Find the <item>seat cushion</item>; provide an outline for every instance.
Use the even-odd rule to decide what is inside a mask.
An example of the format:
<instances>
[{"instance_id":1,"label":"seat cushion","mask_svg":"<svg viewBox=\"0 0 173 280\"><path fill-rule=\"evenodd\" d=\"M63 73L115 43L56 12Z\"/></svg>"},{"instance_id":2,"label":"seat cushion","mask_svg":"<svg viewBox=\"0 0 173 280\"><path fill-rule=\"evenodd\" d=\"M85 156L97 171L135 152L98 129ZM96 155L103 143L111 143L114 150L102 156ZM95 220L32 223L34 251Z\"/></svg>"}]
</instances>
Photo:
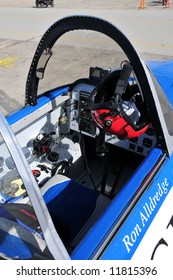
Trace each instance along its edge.
<instances>
[{"instance_id":1,"label":"seat cushion","mask_svg":"<svg viewBox=\"0 0 173 280\"><path fill-rule=\"evenodd\" d=\"M63 241L66 246L70 246L71 243L77 235L91 218L96 209L97 201L99 196L99 192L95 190L92 190L72 180L64 178L64 181L59 179L57 174L56 178L50 179L43 188L43 196L55 226L59 234ZM50 186L52 182L54 185ZM56 182L57 177L57 184Z\"/></svg>"}]
</instances>

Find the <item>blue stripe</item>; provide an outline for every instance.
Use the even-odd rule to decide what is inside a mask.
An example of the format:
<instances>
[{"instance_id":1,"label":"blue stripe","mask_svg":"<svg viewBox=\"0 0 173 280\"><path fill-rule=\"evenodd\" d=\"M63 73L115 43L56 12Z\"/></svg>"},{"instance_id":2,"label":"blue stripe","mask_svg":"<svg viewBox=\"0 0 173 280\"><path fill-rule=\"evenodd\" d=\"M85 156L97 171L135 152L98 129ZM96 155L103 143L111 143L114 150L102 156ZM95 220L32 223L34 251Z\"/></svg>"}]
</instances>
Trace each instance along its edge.
<instances>
[{"instance_id":1,"label":"blue stripe","mask_svg":"<svg viewBox=\"0 0 173 280\"><path fill-rule=\"evenodd\" d=\"M21 195L17 197L15 197L5 196L1 191L0 193L0 204L2 204L7 202L10 203L8 202L12 203L10 202L15 202L15 201L20 199L24 197Z\"/></svg>"},{"instance_id":2,"label":"blue stripe","mask_svg":"<svg viewBox=\"0 0 173 280\"><path fill-rule=\"evenodd\" d=\"M27 116L40 108L52 100L61 95L68 92L68 87L66 87L54 91L45 96L38 98L37 103L35 106L31 106L31 105L25 107L18 111L7 117L7 122L8 120L9 125L11 125L15 123L21 119Z\"/></svg>"},{"instance_id":3,"label":"blue stripe","mask_svg":"<svg viewBox=\"0 0 173 280\"><path fill-rule=\"evenodd\" d=\"M44 198L46 204L48 204L50 202L56 197L70 184L71 180L70 179L59 183L52 186L46 190L45 194L43 194L43 198Z\"/></svg>"}]
</instances>

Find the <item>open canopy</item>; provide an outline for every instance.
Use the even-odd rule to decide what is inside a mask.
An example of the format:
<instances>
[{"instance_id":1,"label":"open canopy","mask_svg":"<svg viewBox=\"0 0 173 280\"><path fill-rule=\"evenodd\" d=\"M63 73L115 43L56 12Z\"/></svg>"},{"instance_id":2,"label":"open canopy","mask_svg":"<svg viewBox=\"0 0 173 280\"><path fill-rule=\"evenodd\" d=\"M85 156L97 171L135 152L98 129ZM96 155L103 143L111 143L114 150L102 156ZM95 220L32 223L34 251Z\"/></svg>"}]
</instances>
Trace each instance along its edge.
<instances>
[{"instance_id":1,"label":"open canopy","mask_svg":"<svg viewBox=\"0 0 173 280\"><path fill-rule=\"evenodd\" d=\"M109 71L109 69L121 69L125 60L133 67L133 76L137 83L140 90L140 95L145 105L145 112L149 117L156 133L158 146L170 154L172 151L172 137L173 129L172 125L173 115L172 108L163 90L154 76L139 55L135 48L125 35L116 27L110 23L102 19L89 16L82 16L70 16L62 19L54 23L45 33L41 39L34 56L28 75L26 86L26 104L36 105L38 97L65 85L69 85L81 78L88 78L88 74L90 67L100 67Z\"/></svg>"}]
</instances>

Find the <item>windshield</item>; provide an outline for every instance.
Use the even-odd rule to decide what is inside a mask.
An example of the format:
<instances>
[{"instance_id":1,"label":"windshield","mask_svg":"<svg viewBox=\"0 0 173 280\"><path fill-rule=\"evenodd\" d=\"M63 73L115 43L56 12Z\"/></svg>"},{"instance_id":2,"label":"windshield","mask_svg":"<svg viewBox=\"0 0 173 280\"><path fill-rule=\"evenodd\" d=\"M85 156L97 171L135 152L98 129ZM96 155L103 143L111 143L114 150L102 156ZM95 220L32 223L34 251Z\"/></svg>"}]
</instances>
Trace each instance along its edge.
<instances>
[{"instance_id":1,"label":"windshield","mask_svg":"<svg viewBox=\"0 0 173 280\"><path fill-rule=\"evenodd\" d=\"M58 40L51 49L45 49L38 62L36 74L38 78L44 78L39 81L38 95L44 92L65 84L69 84L81 78L89 78L89 71L90 67L98 67L106 69L112 69L119 68L122 61L127 60L127 57L118 45L110 38L100 33L92 31L80 30L76 30L67 33Z\"/></svg>"}]
</instances>

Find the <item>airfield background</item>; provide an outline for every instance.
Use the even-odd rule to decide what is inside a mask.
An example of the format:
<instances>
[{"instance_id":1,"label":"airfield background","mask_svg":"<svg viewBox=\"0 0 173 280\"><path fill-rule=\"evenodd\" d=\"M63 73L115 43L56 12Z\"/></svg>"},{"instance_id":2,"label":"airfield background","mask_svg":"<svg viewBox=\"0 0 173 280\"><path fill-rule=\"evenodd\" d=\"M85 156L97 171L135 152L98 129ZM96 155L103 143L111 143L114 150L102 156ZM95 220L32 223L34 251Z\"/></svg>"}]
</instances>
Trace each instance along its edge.
<instances>
[{"instance_id":1,"label":"airfield background","mask_svg":"<svg viewBox=\"0 0 173 280\"><path fill-rule=\"evenodd\" d=\"M1 0L0 3L0 93L0 109L5 115L24 105L26 79L30 64L37 45L41 37L48 27L60 18L72 14L87 14L102 17L109 20L118 26L122 30L132 42L141 54L144 60L158 59L162 60L173 57L173 37L169 35L172 34L173 18L173 3L167 8L163 7L159 0L150 0L146 1L136 0L80 0L76 1L72 0L54 0L55 8L35 8L35 0Z\"/></svg>"},{"instance_id":2,"label":"airfield background","mask_svg":"<svg viewBox=\"0 0 173 280\"><path fill-rule=\"evenodd\" d=\"M124 31L134 44L145 60L154 60L156 59L163 60L168 58L173 59L173 39L172 35L173 17L173 2L169 8L163 8L159 0L151 1L145 1L143 8L139 8L141 2L136 0L81 0L77 1L69 0L55 0L55 8L35 8L35 1L31 0L0 0L0 59L1 63L0 68L0 109L5 115L13 111L24 104L25 86L26 79L30 64L37 45L42 35L51 24L60 18L69 14L90 14L99 16L108 19ZM10 263L4 262L1 272L1 277L7 277L7 273L11 273L12 279L19 279L16 274L16 269L19 269L23 263L18 262L18 268L15 261ZM156 266L162 268L157 278L153 275L144 277L138 276L132 279L164 279L165 275L168 280L168 275L172 276L172 271L162 266ZM115 265L109 261L104 268L110 273L110 268ZM91 264L87 263L83 264L80 262L81 268L88 267L92 268ZM106 274L106 280L115 278L115 275ZM31 262L26 262L24 268L30 268ZM50 268L55 264L46 262L47 266ZM71 263L65 263L65 268L70 267ZM30 279L37 279L34 274L34 278L30 275ZM42 266L34 261L34 265ZM41 279L46 279L43 275ZM81 275L78 279L82 280ZM82 279L86 279L85 275ZM63 269L63 264L60 265ZM130 265L137 265L135 263Z\"/></svg>"}]
</instances>

